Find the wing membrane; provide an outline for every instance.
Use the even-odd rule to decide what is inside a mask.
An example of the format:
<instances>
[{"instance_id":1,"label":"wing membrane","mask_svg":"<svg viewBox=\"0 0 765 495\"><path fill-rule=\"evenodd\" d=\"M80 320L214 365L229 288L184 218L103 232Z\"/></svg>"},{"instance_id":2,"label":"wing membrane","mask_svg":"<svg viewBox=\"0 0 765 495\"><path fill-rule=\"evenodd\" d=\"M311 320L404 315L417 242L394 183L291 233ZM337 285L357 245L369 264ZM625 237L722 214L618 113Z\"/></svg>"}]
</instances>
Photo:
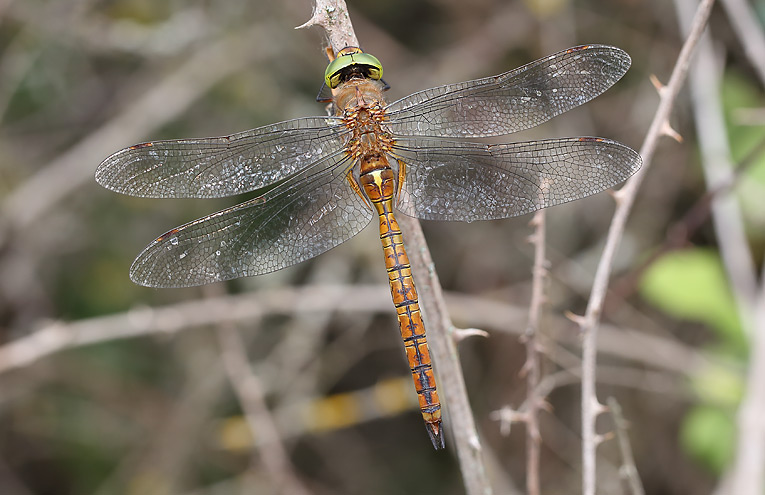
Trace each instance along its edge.
<instances>
[{"instance_id":1,"label":"wing membrane","mask_svg":"<svg viewBox=\"0 0 765 495\"><path fill-rule=\"evenodd\" d=\"M228 196L255 190L289 177L342 147L343 128L339 119L333 118L311 117L286 121L223 137L149 142L123 149L106 158L97 169L96 180L105 187L117 192L134 196L158 198L212 198Z\"/></svg>"},{"instance_id":2,"label":"wing membrane","mask_svg":"<svg viewBox=\"0 0 765 495\"><path fill-rule=\"evenodd\" d=\"M615 47L599 45L588 45L568 49L530 63L517 69L496 76L433 88L415 93L389 105L386 110L390 117L390 130L396 135L450 137L484 137L508 134L533 127L586 102L601 94L623 76L630 66L631 60L627 53Z\"/></svg>"},{"instance_id":3,"label":"wing membrane","mask_svg":"<svg viewBox=\"0 0 765 495\"><path fill-rule=\"evenodd\" d=\"M567 138L497 145L487 145L428 138L399 139L393 151L394 158L405 162L407 173L396 207L405 214L428 220L474 221L512 217L581 198L603 191L625 180L639 169L641 162L639 154L630 148L617 142L600 138Z\"/></svg>"},{"instance_id":4,"label":"wing membrane","mask_svg":"<svg viewBox=\"0 0 765 495\"><path fill-rule=\"evenodd\" d=\"M185 287L271 272L317 256L359 233L372 220L372 212L346 182L346 173L352 163L344 153L335 153L311 170L305 171L260 197L189 223L168 232L153 242L137 257L131 268L131 279L138 284L153 287Z\"/></svg>"}]
</instances>

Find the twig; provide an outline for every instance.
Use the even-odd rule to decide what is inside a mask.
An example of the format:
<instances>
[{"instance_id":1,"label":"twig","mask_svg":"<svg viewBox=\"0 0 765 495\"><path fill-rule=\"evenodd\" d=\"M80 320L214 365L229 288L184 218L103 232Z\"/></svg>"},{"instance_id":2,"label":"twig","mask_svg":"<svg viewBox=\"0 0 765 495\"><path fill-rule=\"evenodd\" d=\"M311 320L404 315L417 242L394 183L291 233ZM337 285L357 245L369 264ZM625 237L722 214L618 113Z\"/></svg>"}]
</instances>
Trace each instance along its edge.
<instances>
[{"instance_id":1,"label":"twig","mask_svg":"<svg viewBox=\"0 0 765 495\"><path fill-rule=\"evenodd\" d=\"M627 218L639 188L650 166L659 138L669 130L669 115L688 70L691 55L706 25L714 0L703 0L694 17L693 28L685 42L679 55L668 84L660 90L660 102L642 147L643 166L616 195L616 208L608 233L604 250L597 267L590 297L584 317L578 319L583 337L582 428L583 495L594 495L596 486L596 440L595 425L597 416L603 411L603 407L598 401L595 388L595 373L597 354L597 335L600 318L616 251L623 235Z\"/></svg>"},{"instance_id":2,"label":"twig","mask_svg":"<svg viewBox=\"0 0 765 495\"><path fill-rule=\"evenodd\" d=\"M670 251L686 247L692 237L703 225L709 219L711 206L716 197L730 193L738 184L741 179L752 166L757 164L765 151L765 137L752 148L742 160L735 165L733 171L728 180L716 187L707 191L690 206L680 218L668 227L663 243L657 248L637 266L615 283L613 291L618 294L626 294L634 292L634 288L645 271L649 267L657 260Z\"/></svg>"},{"instance_id":3,"label":"twig","mask_svg":"<svg viewBox=\"0 0 765 495\"><path fill-rule=\"evenodd\" d=\"M757 495L765 492L765 410L765 348L765 279L761 280L762 287L758 288L753 258L744 229L743 219L737 200L729 195L716 197L711 204L713 224L727 276L730 282L741 322L752 344L745 394L738 414L738 434L735 459L726 477L732 492L738 495ZM710 36L706 35L700 40L698 56L691 75L691 86L696 124L701 152L701 160L708 188L713 189L725 184L733 174L722 105L719 95L723 65L717 61ZM681 26L687 31L692 7L689 0L675 0ZM758 29L760 36L754 36L754 41L762 41L762 31Z\"/></svg>"},{"instance_id":4,"label":"twig","mask_svg":"<svg viewBox=\"0 0 765 495\"><path fill-rule=\"evenodd\" d=\"M108 341L145 336L162 337L186 330L229 322L239 324L251 323L265 316L322 313L336 311L367 314L390 312L390 305L386 298L390 290L384 285L357 285L351 286L317 285L258 291L257 295L249 293L208 298L150 308L146 307L133 309L126 312L78 320L73 322L38 322L36 331L0 346L0 374L31 365L37 361L63 351ZM602 325L598 345L599 352L693 378L703 367L710 365L710 358L695 349L672 340L628 329ZM462 294L446 294L446 302L459 320L470 321L491 331L521 335L528 317L526 308ZM571 336L568 321L561 316L550 315L550 339L573 345L579 344Z\"/></svg>"},{"instance_id":5,"label":"twig","mask_svg":"<svg viewBox=\"0 0 765 495\"><path fill-rule=\"evenodd\" d=\"M284 338L272 349L267 358L258 363L254 370L264 384L277 383L287 384L279 387L273 406L295 400L299 397L315 394L318 377L323 375L313 368L321 361L336 363L332 371L343 373L343 367L338 365L337 360L326 361L319 351L322 346L334 314L333 310L320 313L291 315L290 321L285 326L282 332ZM350 281L351 266L344 258L333 253L327 253L321 263L315 263L310 266L310 272L306 279L307 284L317 284L323 280L331 280L339 285ZM350 340L350 335L348 339L337 339L338 343ZM269 387L267 393L273 392Z\"/></svg>"},{"instance_id":6,"label":"twig","mask_svg":"<svg viewBox=\"0 0 765 495\"><path fill-rule=\"evenodd\" d=\"M299 289L294 288L272 291L261 291L255 296L251 294L229 295L222 297L212 297L155 308L144 307L133 309L127 312L80 320L70 323L48 322L38 330L24 337L19 338L0 347L0 373L27 366L44 357L66 350L101 342L147 335L168 335L190 328L228 322L237 323L248 323L256 321L265 314L293 314L297 312L323 312L334 309L353 311L363 308L363 312L390 310L385 298L386 290L381 286L316 286Z\"/></svg>"},{"instance_id":7,"label":"twig","mask_svg":"<svg viewBox=\"0 0 765 495\"><path fill-rule=\"evenodd\" d=\"M492 493L482 456L482 449L469 402L453 335L454 327L449 318L438 277L433 268L433 263L419 223L416 219L400 215L398 221L405 240L414 278L418 286L424 319L428 329L429 342L437 369L437 373L444 403L448 409L448 415L466 491L470 495L488 495ZM353 30L344 0L317 0L313 17L306 25L319 25L324 28L334 54L346 46L359 46Z\"/></svg>"},{"instance_id":8,"label":"twig","mask_svg":"<svg viewBox=\"0 0 765 495\"><path fill-rule=\"evenodd\" d=\"M622 461L619 471L621 476L628 486L632 495L644 495L645 492L636 467L630 444L629 437L627 433L628 425L623 415L621 407L614 397L608 397L607 403L615 424L615 430Z\"/></svg>"},{"instance_id":9,"label":"twig","mask_svg":"<svg viewBox=\"0 0 765 495\"><path fill-rule=\"evenodd\" d=\"M276 483L279 492L300 495L306 495L310 493L302 484L293 469L286 450L282 443L275 423L268 409L259 380L251 371L245 350L246 346L237 329L232 324L221 324L216 331L221 349L221 357L229 380L232 385L253 434L259 436L259 441L255 443L258 447L261 461Z\"/></svg>"},{"instance_id":10,"label":"twig","mask_svg":"<svg viewBox=\"0 0 765 495\"><path fill-rule=\"evenodd\" d=\"M541 440L539 428L538 413L543 397L538 395L541 371L540 358L539 323L544 296L544 281L546 277L546 256L545 252L546 238L545 220L546 216L544 210L539 210L535 214L531 223L534 227L534 232L531 237L535 249L532 282L532 295L530 304L528 325L524 334L527 355L524 370L527 375L527 398L528 408L526 412L527 446L526 473L527 477L526 482L528 495L540 495L539 466L540 462Z\"/></svg>"}]
</instances>

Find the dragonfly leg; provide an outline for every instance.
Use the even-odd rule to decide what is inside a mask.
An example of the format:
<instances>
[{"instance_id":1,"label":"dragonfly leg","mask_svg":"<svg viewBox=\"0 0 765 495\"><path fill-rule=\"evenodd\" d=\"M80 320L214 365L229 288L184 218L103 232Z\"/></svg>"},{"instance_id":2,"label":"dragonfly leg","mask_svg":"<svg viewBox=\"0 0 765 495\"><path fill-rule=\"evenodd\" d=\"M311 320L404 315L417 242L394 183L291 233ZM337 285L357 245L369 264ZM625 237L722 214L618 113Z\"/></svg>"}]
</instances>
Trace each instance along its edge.
<instances>
[{"instance_id":1,"label":"dragonfly leg","mask_svg":"<svg viewBox=\"0 0 765 495\"><path fill-rule=\"evenodd\" d=\"M396 197L400 194L406 175L406 164L403 160L397 159L398 167L398 172L396 192Z\"/></svg>"},{"instance_id":2,"label":"dragonfly leg","mask_svg":"<svg viewBox=\"0 0 765 495\"><path fill-rule=\"evenodd\" d=\"M372 205L369 204L369 201L365 195L362 191L360 186L356 180L353 175L352 170L349 170L346 177L349 184L352 189L364 202L368 206L372 209Z\"/></svg>"}]
</instances>

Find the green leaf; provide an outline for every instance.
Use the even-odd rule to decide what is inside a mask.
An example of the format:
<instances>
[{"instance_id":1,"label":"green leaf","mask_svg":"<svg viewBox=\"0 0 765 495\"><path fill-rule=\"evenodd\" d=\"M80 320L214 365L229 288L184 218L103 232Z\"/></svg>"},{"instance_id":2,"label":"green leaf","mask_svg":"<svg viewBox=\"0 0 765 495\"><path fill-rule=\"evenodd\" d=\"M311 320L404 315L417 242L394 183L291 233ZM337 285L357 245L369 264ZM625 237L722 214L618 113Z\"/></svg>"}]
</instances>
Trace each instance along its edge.
<instances>
[{"instance_id":1,"label":"green leaf","mask_svg":"<svg viewBox=\"0 0 765 495\"><path fill-rule=\"evenodd\" d=\"M734 450L735 426L733 419L730 414L718 408L707 406L697 406L686 415L681 428L680 436L681 443L685 451L694 459L715 474L721 474L732 459Z\"/></svg>"},{"instance_id":2,"label":"green leaf","mask_svg":"<svg viewBox=\"0 0 765 495\"><path fill-rule=\"evenodd\" d=\"M640 290L641 296L652 304L673 317L705 324L716 331L723 343L740 353L745 353L747 348L746 340L742 330L734 300L719 256L715 251L703 248L694 248L685 250L671 252L663 256L647 269L641 281Z\"/></svg>"},{"instance_id":3,"label":"green leaf","mask_svg":"<svg viewBox=\"0 0 765 495\"><path fill-rule=\"evenodd\" d=\"M714 361L711 361L696 373L692 378L692 387L701 401L711 405L725 406L736 409L744 395L744 383L742 375L738 372L730 367Z\"/></svg>"}]
</instances>

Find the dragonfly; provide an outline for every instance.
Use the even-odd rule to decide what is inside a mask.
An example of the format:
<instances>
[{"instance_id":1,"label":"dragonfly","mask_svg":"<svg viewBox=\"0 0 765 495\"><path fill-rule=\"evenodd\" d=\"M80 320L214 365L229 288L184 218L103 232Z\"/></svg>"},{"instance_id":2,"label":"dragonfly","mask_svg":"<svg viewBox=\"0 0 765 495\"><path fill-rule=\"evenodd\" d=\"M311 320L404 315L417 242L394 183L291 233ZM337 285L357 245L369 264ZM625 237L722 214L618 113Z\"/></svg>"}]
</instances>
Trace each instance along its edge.
<instances>
[{"instance_id":1,"label":"dragonfly","mask_svg":"<svg viewBox=\"0 0 765 495\"><path fill-rule=\"evenodd\" d=\"M130 269L130 279L143 286L163 288L194 286L276 271L317 256L355 236L377 217L393 303L426 429L436 450L445 447L441 408L415 284L396 217L398 213L425 220L473 221L508 218L589 196L622 183L642 166L639 154L623 144L601 137L569 137L503 144L485 144L464 140L504 135L534 127L603 93L624 75L632 62L628 54L619 48L603 45L586 45L570 48L495 76L423 90L387 104L382 66L377 58L357 47L346 47L330 58L319 99L331 100L332 115L289 120L222 137L153 141L132 145L109 156L96 168L96 182L115 192L147 198L219 198L253 191L254 198L172 229L156 238L137 256Z\"/></svg>"}]
</instances>

